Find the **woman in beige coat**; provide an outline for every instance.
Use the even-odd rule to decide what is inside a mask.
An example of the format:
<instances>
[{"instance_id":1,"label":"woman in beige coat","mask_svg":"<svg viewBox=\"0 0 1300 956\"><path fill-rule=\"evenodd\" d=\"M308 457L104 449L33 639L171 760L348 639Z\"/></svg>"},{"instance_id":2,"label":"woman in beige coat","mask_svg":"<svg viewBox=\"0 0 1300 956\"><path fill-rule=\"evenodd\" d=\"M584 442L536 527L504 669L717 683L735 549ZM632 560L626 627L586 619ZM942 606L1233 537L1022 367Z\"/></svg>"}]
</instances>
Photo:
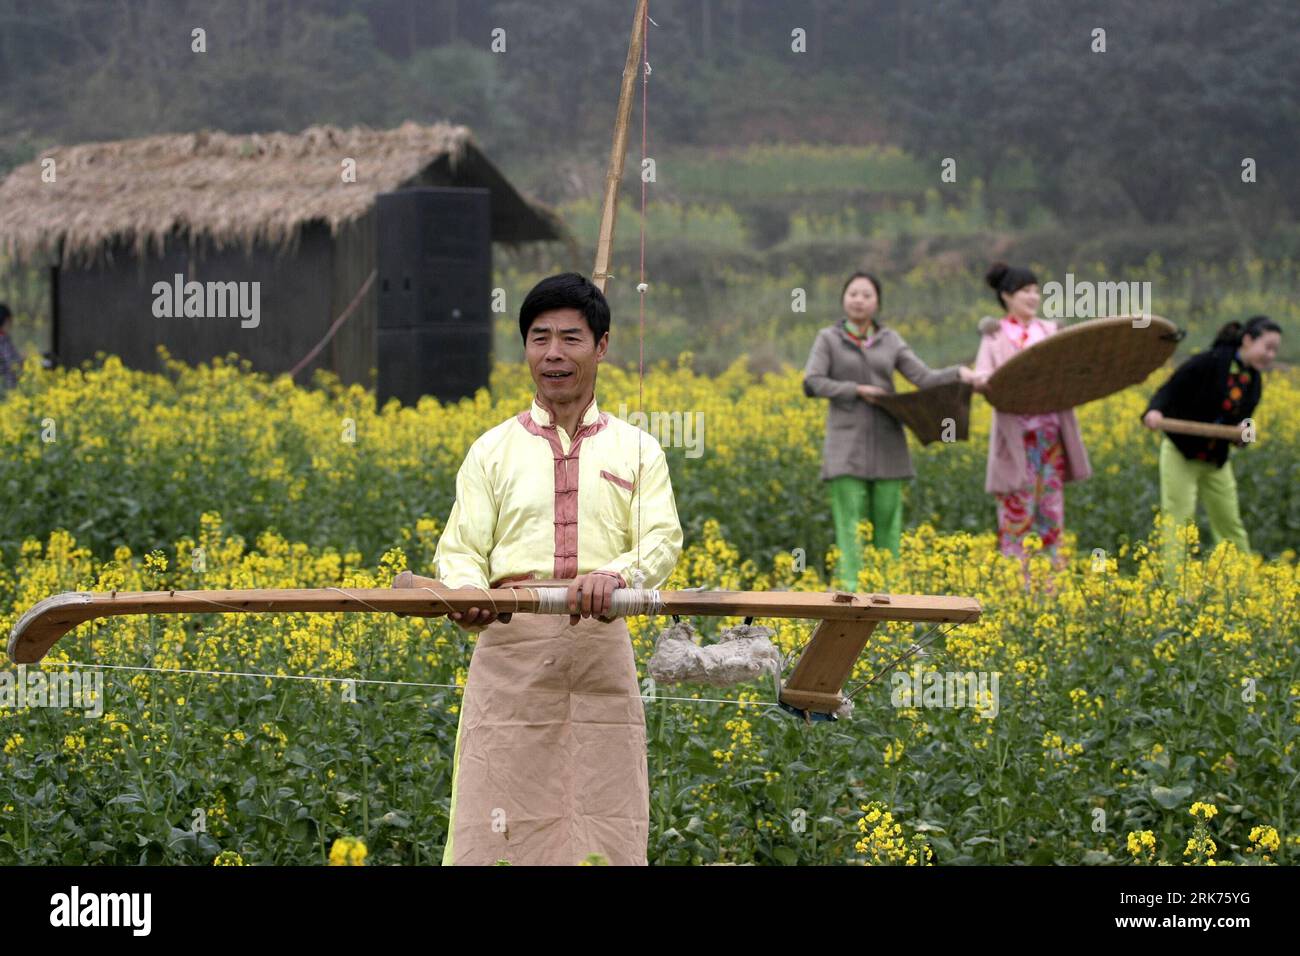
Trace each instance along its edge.
<instances>
[{"instance_id":1,"label":"woman in beige coat","mask_svg":"<svg viewBox=\"0 0 1300 956\"><path fill-rule=\"evenodd\" d=\"M850 276L842 291L843 320L819 331L806 366L803 386L806 396L829 399L821 479L828 483L840 561L836 576L837 586L855 591L864 549L857 528L864 516L872 521L874 546L898 554L902 523L902 484L915 475L902 426L894 417L874 403L877 396L894 392L893 374L896 369L921 389L957 381L981 384L974 372L962 365L933 370L920 360L896 331L880 325L876 318L881 302L881 285L873 275L859 271Z\"/></svg>"}]
</instances>

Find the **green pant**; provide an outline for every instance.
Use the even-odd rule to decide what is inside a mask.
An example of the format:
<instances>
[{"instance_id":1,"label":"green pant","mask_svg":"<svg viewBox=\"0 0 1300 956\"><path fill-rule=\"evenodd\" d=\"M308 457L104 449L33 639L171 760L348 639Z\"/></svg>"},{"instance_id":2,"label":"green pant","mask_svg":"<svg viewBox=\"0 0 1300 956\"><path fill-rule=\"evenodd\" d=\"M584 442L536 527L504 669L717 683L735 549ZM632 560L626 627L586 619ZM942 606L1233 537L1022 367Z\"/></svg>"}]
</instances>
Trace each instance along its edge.
<instances>
[{"instance_id":1,"label":"green pant","mask_svg":"<svg viewBox=\"0 0 1300 956\"><path fill-rule=\"evenodd\" d=\"M1172 572L1185 557L1185 548L1177 539L1175 531L1194 519L1198 494L1204 502L1209 520L1213 543L1228 540L1244 553L1250 553L1248 536L1240 517L1235 477L1230 459L1220 467L1211 462L1186 459L1169 439L1165 437L1160 446L1160 483L1161 513L1165 526L1164 558L1167 570Z\"/></svg>"},{"instance_id":2,"label":"green pant","mask_svg":"<svg viewBox=\"0 0 1300 956\"><path fill-rule=\"evenodd\" d=\"M898 555L902 523L902 479L863 480L852 476L841 476L829 480L831 507L840 556L836 577L836 586L855 592L862 563L863 545L858 526L865 516L872 522L874 546Z\"/></svg>"}]
</instances>

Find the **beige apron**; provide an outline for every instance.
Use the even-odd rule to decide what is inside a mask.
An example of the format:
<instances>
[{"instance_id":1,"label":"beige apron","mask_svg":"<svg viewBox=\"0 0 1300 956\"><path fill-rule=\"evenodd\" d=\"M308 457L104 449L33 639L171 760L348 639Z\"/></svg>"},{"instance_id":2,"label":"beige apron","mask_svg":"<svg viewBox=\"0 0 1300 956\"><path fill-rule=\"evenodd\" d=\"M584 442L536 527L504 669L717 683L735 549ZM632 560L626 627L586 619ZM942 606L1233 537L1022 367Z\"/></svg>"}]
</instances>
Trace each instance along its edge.
<instances>
[{"instance_id":1,"label":"beige apron","mask_svg":"<svg viewBox=\"0 0 1300 956\"><path fill-rule=\"evenodd\" d=\"M515 865L576 865L595 852L614 865L647 865L649 806L645 719L629 633L622 619L607 624L588 617L572 627L566 615L515 614L509 623L494 622L478 634L463 695L454 758L449 832L443 865L492 865L503 859Z\"/></svg>"}]
</instances>

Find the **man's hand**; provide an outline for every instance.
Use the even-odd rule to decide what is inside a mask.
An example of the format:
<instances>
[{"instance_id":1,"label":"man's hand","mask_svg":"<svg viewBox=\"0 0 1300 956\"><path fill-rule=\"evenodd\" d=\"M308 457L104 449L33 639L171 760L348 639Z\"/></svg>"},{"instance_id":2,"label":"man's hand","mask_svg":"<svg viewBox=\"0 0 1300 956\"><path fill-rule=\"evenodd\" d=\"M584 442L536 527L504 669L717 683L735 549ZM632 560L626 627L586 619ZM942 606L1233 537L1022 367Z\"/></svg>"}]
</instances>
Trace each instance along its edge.
<instances>
[{"instance_id":1,"label":"man's hand","mask_svg":"<svg viewBox=\"0 0 1300 956\"><path fill-rule=\"evenodd\" d=\"M488 610L475 607L466 612L452 612L435 606L427 611L395 612L398 617L433 617L448 616L463 630L477 632L498 619L503 623L508 623L512 614L508 612L498 616ZM443 583L437 579L414 575L410 570L404 570L397 575L392 586L396 588L429 588L444 589ZM483 589L467 586L457 590L469 590L479 591Z\"/></svg>"},{"instance_id":2,"label":"man's hand","mask_svg":"<svg viewBox=\"0 0 1300 956\"><path fill-rule=\"evenodd\" d=\"M1143 419L1143 424L1150 429L1154 430L1158 430L1163 419L1163 413L1157 410L1152 409L1147 411Z\"/></svg>"},{"instance_id":3,"label":"man's hand","mask_svg":"<svg viewBox=\"0 0 1300 956\"><path fill-rule=\"evenodd\" d=\"M509 623L511 616L510 612L503 613L499 616L487 608L471 607L467 612L452 612L448 615L459 627L468 632L479 632L498 619L503 623ZM455 590L465 590L480 591L483 589L470 586L466 586Z\"/></svg>"},{"instance_id":4,"label":"man's hand","mask_svg":"<svg viewBox=\"0 0 1300 956\"><path fill-rule=\"evenodd\" d=\"M593 572L576 578L568 587L567 604L570 613L570 625L576 625L581 617L606 617L612 605L612 594L620 585L619 579L608 573Z\"/></svg>"}]
</instances>

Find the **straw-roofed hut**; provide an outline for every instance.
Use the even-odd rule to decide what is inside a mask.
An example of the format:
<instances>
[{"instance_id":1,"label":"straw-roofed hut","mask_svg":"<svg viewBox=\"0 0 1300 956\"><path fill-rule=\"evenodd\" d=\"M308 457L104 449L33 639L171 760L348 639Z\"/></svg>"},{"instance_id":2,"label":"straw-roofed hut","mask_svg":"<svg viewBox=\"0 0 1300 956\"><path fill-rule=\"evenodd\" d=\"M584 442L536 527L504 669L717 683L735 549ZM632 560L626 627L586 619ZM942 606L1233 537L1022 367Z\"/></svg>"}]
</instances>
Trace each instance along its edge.
<instances>
[{"instance_id":1,"label":"straw-roofed hut","mask_svg":"<svg viewBox=\"0 0 1300 956\"><path fill-rule=\"evenodd\" d=\"M138 368L157 368L159 343L177 358L194 363L234 351L264 372L288 372L309 356L344 312L349 313L325 347L300 369L300 380L316 368L332 369L345 381L376 385L372 372L378 367L380 392L411 398L411 370L393 365L430 360L430 329L490 351L491 244L562 239L565 231L552 211L521 196L488 161L464 126L407 124L389 131L312 127L300 133L232 134L205 132L55 148L11 172L0 186L0 251L15 260L50 266L54 353L61 364L76 365L103 350ZM490 355L476 355L472 378L485 377ZM403 224L401 235L385 224L385 208ZM414 343L415 325L425 325L426 341ZM450 357L464 374L465 354ZM450 391L472 392L473 381Z\"/></svg>"}]
</instances>

